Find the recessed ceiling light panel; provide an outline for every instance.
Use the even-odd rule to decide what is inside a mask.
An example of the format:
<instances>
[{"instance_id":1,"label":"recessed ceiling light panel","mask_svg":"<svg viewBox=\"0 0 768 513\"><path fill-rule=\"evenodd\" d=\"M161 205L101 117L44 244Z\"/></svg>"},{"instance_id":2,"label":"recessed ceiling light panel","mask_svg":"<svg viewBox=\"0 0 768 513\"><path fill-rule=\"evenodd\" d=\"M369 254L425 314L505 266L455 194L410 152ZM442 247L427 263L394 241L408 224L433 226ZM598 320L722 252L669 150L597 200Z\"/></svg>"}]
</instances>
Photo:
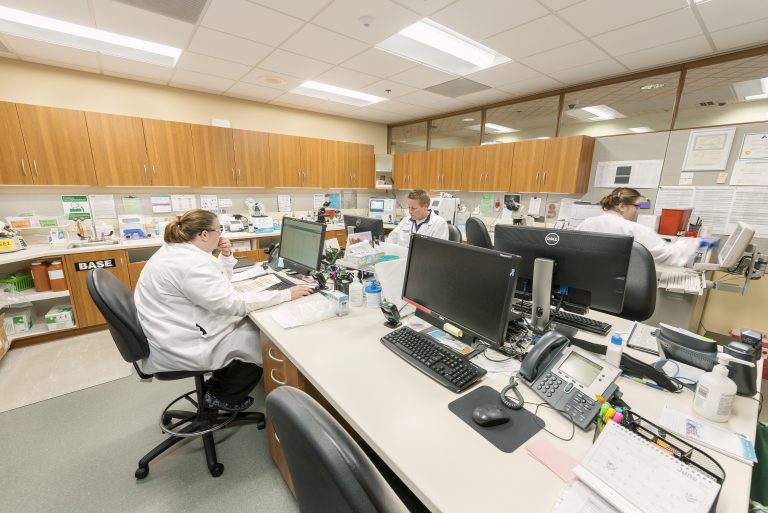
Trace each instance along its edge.
<instances>
[{"instance_id":1,"label":"recessed ceiling light panel","mask_svg":"<svg viewBox=\"0 0 768 513\"><path fill-rule=\"evenodd\" d=\"M308 81L295 88L290 91L293 93L313 97L320 98L341 103L359 106L366 106L387 100L384 98L373 95L313 81Z\"/></svg>"},{"instance_id":2,"label":"recessed ceiling light panel","mask_svg":"<svg viewBox=\"0 0 768 513\"><path fill-rule=\"evenodd\" d=\"M485 134L499 134L517 132L520 130L492 123L485 123ZM480 124L464 127L466 129L480 132Z\"/></svg>"},{"instance_id":3,"label":"recessed ceiling light panel","mask_svg":"<svg viewBox=\"0 0 768 513\"><path fill-rule=\"evenodd\" d=\"M627 129L635 133L643 133L652 132L653 130L652 128L648 127L634 127Z\"/></svg>"},{"instance_id":4,"label":"recessed ceiling light panel","mask_svg":"<svg viewBox=\"0 0 768 513\"><path fill-rule=\"evenodd\" d=\"M598 105L581 108L563 111L565 115L572 117L581 121L601 121L621 118L625 118L625 115L606 105Z\"/></svg>"},{"instance_id":5,"label":"recessed ceiling light panel","mask_svg":"<svg viewBox=\"0 0 768 513\"><path fill-rule=\"evenodd\" d=\"M666 84L662 83L651 83L643 85L639 88L642 90L653 90L662 88L666 86Z\"/></svg>"}]
</instances>

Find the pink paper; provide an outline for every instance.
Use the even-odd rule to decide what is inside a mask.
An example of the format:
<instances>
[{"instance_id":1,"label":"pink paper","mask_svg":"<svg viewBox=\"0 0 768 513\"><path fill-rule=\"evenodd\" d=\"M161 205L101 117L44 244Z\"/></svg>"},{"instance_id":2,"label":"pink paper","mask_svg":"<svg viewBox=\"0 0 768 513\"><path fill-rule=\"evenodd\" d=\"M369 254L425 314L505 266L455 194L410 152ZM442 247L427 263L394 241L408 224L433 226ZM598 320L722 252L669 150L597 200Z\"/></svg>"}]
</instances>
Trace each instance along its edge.
<instances>
[{"instance_id":1,"label":"pink paper","mask_svg":"<svg viewBox=\"0 0 768 513\"><path fill-rule=\"evenodd\" d=\"M525 446L528 453L551 470L566 483L577 478L572 469L578 464L578 461L566 454L544 439L541 438Z\"/></svg>"}]
</instances>

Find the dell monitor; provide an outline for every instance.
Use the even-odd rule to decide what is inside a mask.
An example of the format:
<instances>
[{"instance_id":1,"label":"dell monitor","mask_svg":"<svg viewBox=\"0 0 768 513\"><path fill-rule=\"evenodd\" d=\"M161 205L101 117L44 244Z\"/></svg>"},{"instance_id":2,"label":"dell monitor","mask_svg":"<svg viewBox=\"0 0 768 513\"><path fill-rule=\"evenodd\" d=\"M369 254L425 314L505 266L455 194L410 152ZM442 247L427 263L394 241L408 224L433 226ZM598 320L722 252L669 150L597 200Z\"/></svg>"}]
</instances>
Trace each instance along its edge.
<instances>
[{"instance_id":1,"label":"dell monitor","mask_svg":"<svg viewBox=\"0 0 768 513\"><path fill-rule=\"evenodd\" d=\"M494 249L522 257L518 278L526 289L532 291L532 319L536 331L546 330L549 323L550 303L553 288L563 291L569 302L613 313L622 312L624 295L633 240L633 236L504 225L497 225L495 231Z\"/></svg>"},{"instance_id":2,"label":"dell monitor","mask_svg":"<svg viewBox=\"0 0 768 513\"><path fill-rule=\"evenodd\" d=\"M380 241L384 239L384 233L383 220L374 218L350 215L344 215L344 222L348 234L349 232L349 227L353 227L354 233L371 232L374 241Z\"/></svg>"},{"instance_id":3,"label":"dell monitor","mask_svg":"<svg viewBox=\"0 0 768 513\"><path fill-rule=\"evenodd\" d=\"M515 287L520 258L511 254L415 234L410 244L402 296L403 300L415 307L417 316L469 343L478 339L501 349L505 341L511 302Z\"/></svg>"},{"instance_id":4,"label":"dell monitor","mask_svg":"<svg viewBox=\"0 0 768 513\"><path fill-rule=\"evenodd\" d=\"M287 217L284 217L282 225L280 243L280 255L286 268L301 274L308 274L313 271L319 271L324 247L326 224Z\"/></svg>"}]
</instances>

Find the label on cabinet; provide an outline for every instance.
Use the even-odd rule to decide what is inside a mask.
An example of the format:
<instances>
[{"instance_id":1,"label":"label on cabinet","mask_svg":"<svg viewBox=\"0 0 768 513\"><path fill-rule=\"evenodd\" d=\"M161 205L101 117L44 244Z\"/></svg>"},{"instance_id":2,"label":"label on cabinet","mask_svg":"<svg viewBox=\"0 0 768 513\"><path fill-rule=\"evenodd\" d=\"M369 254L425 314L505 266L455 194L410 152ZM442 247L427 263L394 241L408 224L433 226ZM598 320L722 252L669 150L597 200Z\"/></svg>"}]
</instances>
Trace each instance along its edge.
<instances>
[{"instance_id":1,"label":"label on cabinet","mask_svg":"<svg viewBox=\"0 0 768 513\"><path fill-rule=\"evenodd\" d=\"M93 269L104 268L113 268L116 266L115 259L102 259L104 260L99 260L79 262L74 262L75 270L79 272L86 271Z\"/></svg>"}]
</instances>

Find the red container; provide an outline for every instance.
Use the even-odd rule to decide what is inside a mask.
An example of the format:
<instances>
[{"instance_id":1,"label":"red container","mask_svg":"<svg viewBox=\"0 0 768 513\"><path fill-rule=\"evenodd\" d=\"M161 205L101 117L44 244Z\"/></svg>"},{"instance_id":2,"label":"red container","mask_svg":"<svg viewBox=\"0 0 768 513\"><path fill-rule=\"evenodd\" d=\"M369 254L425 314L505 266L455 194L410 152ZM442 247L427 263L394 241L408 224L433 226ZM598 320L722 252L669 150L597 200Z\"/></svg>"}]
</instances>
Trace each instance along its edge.
<instances>
[{"instance_id":1,"label":"red container","mask_svg":"<svg viewBox=\"0 0 768 513\"><path fill-rule=\"evenodd\" d=\"M688 223L692 209L672 209L662 208L662 212L657 233L664 235L671 235L675 236L682 231L687 231Z\"/></svg>"}]
</instances>

